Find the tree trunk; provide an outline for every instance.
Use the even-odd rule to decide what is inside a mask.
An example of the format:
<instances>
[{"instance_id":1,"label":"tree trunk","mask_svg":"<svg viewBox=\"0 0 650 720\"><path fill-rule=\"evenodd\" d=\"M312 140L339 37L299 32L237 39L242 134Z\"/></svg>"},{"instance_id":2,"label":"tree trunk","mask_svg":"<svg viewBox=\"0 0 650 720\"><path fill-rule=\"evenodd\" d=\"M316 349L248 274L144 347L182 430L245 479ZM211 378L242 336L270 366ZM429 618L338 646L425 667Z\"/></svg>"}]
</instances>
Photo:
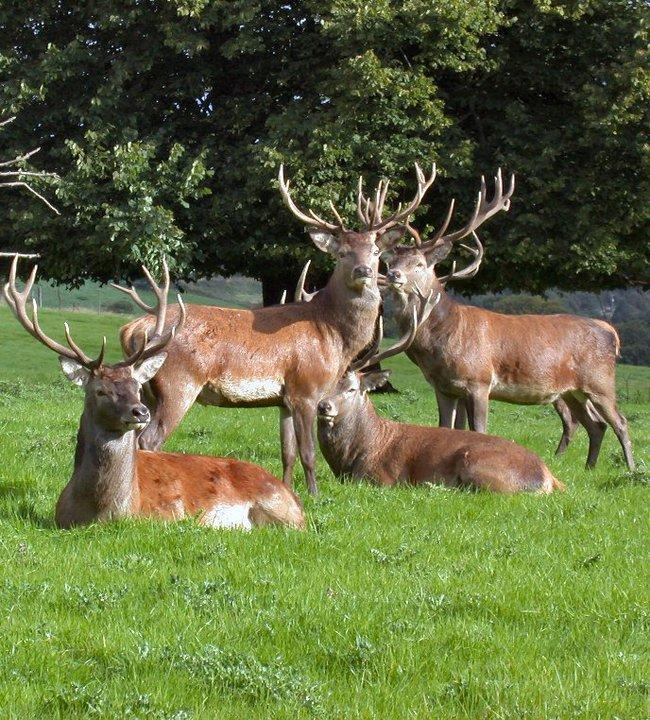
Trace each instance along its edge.
<instances>
[{"instance_id":1,"label":"tree trunk","mask_svg":"<svg viewBox=\"0 0 650 720\"><path fill-rule=\"evenodd\" d=\"M295 288L295 280L291 280L289 272L287 279L277 277L263 278L262 283L263 306L268 306L278 304L285 289L287 294L286 299L287 302L292 302Z\"/></svg>"}]
</instances>

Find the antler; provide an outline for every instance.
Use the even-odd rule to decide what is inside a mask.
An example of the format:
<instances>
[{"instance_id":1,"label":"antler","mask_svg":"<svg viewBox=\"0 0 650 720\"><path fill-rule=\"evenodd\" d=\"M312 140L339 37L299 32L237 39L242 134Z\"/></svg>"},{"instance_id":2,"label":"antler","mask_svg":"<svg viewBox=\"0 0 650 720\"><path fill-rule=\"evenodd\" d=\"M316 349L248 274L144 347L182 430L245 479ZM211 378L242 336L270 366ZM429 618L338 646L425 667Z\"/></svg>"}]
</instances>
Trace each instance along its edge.
<instances>
[{"instance_id":1,"label":"antler","mask_svg":"<svg viewBox=\"0 0 650 720\"><path fill-rule=\"evenodd\" d=\"M379 351L380 346L383 339L383 320L380 314L378 321L378 327L376 339L369 351L363 356L350 365L350 369L359 371L365 368L379 363L383 360L405 351L412 343L420 326L427 318L442 296L439 292L434 299L432 290L427 297L421 293L420 289L416 287L416 293L420 301L419 306L413 305L410 327L404 336L394 345L383 351Z\"/></svg>"},{"instance_id":2,"label":"antler","mask_svg":"<svg viewBox=\"0 0 650 720\"><path fill-rule=\"evenodd\" d=\"M426 192L436 179L436 167L435 162L432 166L430 177L427 179L419 165L415 162L415 169L417 181L417 189L414 199L405 207L399 206L396 212L382 221L382 217L389 181L380 181L376 189L374 202L363 195L363 178L360 176L357 201L357 214L361 221L365 223L368 229L373 231L386 230L403 221L408 221L409 216L418 208Z\"/></svg>"},{"instance_id":3,"label":"antler","mask_svg":"<svg viewBox=\"0 0 650 720\"><path fill-rule=\"evenodd\" d=\"M476 249L461 243L461 247L468 251L474 256L474 260L467 266L458 272L456 270L456 261L453 262L451 271L448 275L442 276L438 278L441 283L445 284L452 280L466 278L470 278L475 276L482 262L484 254L484 248L476 233L472 230L472 236L475 241Z\"/></svg>"},{"instance_id":4,"label":"antler","mask_svg":"<svg viewBox=\"0 0 650 720\"><path fill-rule=\"evenodd\" d=\"M330 205L338 224L330 223L324 220L317 215L310 208L306 214L298 208L291 197L289 190L290 184L289 180L285 181L283 164L280 165L278 178L281 195L285 204L296 217L306 224L326 230L338 232L345 231L345 227L342 219L332 202L330 200Z\"/></svg>"},{"instance_id":5,"label":"antler","mask_svg":"<svg viewBox=\"0 0 650 720\"><path fill-rule=\"evenodd\" d=\"M485 178L481 175L481 186L474 211L468 223L460 229L450 234L444 234L450 222L454 205L452 200L446 219L441 228L432 238L420 245L422 249L429 250L439 244L455 242L469 235L475 230L486 220L501 210L507 211L510 206L510 200L515 188L515 174L511 174L508 190L504 193L501 169L499 168L495 177L495 192L491 201L487 202L487 192Z\"/></svg>"},{"instance_id":6,"label":"antler","mask_svg":"<svg viewBox=\"0 0 650 720\"><path fill-rule=\"evenodd\" d=\"M69 348L50 338L41 329L38 318L38 306L35 300L32 300L32 319L27 315L26 304L37 274L38 266L34 266L26 282L22 293L16 288L16 280L18 255L16 255L12 263L8 280L3 289L5 299L13 313L28 333L59 355L73 360L90 370L95 370L101 366L104 359L106 344L106 340L104 336L98 357L94 360L85 354L72 338L68 324L64 323L65 335Z\"/></svg>"},{"instance_id":7,"label":"antler","mask_svg":"<svg viewBox=\"0 0 650 720\"><path fill-rule=\"evenodd\" d=\"M141 347L123 361L117 366L129 366L154 355L164 348L175 335L177 330L182 326L186 318L186 308L179 293L177 295L179 314L177 321L168 331L163 333L166 322L166 316L168 304L168 295L170 284L170 277L168 265L163 257L163 283L162 287L156 283L148 269L143 265L142 270L157 300L155 307L149 305L143 301L134 287L128 288L114 283L110 283L113 287L126 294L143 310L147 313L156 316L154 331L150 339L145 329Z\"/></svg>"},{"instance_id":8,"label":"antler","mask_svg":"<svg viewBox=\"0 0 650 720\"><path fill-rule=\"evenodd\" d=\"M310 293L304 290L305 281L310 266L311 260L308 260L305 264L301 272L294 294L294 302L310 302L317 293L317 291Z\"/></svg>"}]
</instances>

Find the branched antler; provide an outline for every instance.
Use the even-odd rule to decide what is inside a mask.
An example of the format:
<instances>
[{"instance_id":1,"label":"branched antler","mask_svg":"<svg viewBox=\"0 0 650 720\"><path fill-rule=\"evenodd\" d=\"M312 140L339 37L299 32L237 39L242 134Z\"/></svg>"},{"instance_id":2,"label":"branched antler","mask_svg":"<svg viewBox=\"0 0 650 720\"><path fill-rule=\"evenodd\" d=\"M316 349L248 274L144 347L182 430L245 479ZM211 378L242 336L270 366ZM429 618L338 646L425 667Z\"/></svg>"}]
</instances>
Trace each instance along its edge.
<instances>
[{"instance_id":1,"label":"branched antler","mask_svg":"<svg viewBox=\"0 0 650 720\"><path fill-rule=\"evenodd\" d=\"M130 365L154 355L165 347L185 321L186 317L186 308L179 293L177 297L179 308L179 316L176 322L168 331L164 332L168 302L168 295L170 284L170 277L168 265L163 257L163 282L162 287L156 283L148 269L143 265L142 270L155 296L157 301L155 306L151 306L143 301L134 287L127 288L114 283L110 283L113 287L126 294L143 310L147 313L156 316L154 330L150 339L144 332L144 340L139 350L123 361L120 365Z\"/></svg>"}]
</instances>

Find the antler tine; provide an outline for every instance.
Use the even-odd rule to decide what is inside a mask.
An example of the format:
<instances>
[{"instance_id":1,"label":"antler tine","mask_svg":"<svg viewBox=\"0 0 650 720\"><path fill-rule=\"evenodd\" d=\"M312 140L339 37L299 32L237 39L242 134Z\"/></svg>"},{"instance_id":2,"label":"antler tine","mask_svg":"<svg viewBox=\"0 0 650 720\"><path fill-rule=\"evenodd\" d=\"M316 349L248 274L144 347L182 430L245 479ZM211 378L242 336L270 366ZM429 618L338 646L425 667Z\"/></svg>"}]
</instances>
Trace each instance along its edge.
<instances>
[{"instance_id":1,"label":"antler tine","mask_svg":"<svg viewBox=\"0 0 650 720\"><path fill-rule=\"evenodd\" d=\"M155 314L155 308L149 305L142 300L134 286L128 288L112 282L108 284L129 296L138 307L148 314Z\"/></svg>"},{"instance_id":2,"label":"antler tine","mask_svg":"<svg viewBox=\"0 0 650 720\"><path fill-rule=\"evenodd\" d=\"M294 295L294 302L300 302L303 298L304 288L306 277L312 260L307 260L302 270L297 283Z\"/></svg>"},{"instance_id":3,"label":"antler tine","mask_svg":"<svg viewBox=\"0 0 650 720\"><path fill-rule=\"evenodd\" d=\"M287 291L288 290L284 289L281 296L280 300L278 304L281 305L282 305L286 304L287 292Z\"/></svg>"},{"instance_id":4,"label":"antler tine","mask_svg":"<svg viewBox=\"0 0 650 720\"><path fill-rule=\"evenodd\" d=\"M177 331L184 324L186 317L186 307L179 293L177 299L179 307L179 316L176 322L167 332L162 335L154 342L150 344L150 339L145 328L143 335L143 340L139 347L134 353L115 365L117 367L127 367L136 363L147 359L159 353L175 336Z\"/></svg>"},{"instance_id":5,"label":"antler tine","mask_svg":"<svg viewBox=\"0 0 650 720\"><path fill-rule=\"evenodd\" d=\"M27 314L26 303L36 277L38 266L34 266L22 292L17 289L16 282L18 255L12 262L8 281L4 287L4 295L10 308L17 319L27 332L44 345L61 356L74 360L89 369L94 369L100 366L104 356L105 340L98 358L95 362L85 354L71 339L67 323L65 327L67 340L69 337L69 348L48 337L40 326L38 316L38 306L35 299L32 299L32 318Z\"/></svg>"},{"instance_id":6,"label":"antler tine","mask_svg":"<svg viewBox=\"0 0 650 720\"><path fill-rule=\"evenodd\" d=\"M64 322L64 329L66 340L71 349L79 358L83 359L85 364L92 367L99 367L102 363L104 358L106 346L106 338L104 337L98 358L94 360L87 356L75 342L72 338L68 322ZM38 325L37 308L35 301L34 302L34 311L33 313L35 325Z\"/></svg>"},{"instance_id":7,"label":"antler tine","mask_svg":"<svg viewBox=\"0 0 650 720\"><path fill-rule=\"evenodd\" d=\"M339 231L344 229L342 225L336 225L323 220L310 209L307 214L301 211L296 205L291 197L289 189L290 185L290 181L284 179L284 168L282 163L279 170L278 178L281 195L285 204L296 217L306 224L332 231Z\"/></svg>"},{"instance_id":8,"label":"antler tine","mask_svg":"<svg viewBox=\"0 0 650 720\"><path fill-rule=\"evenodd\" d=\"M481 185L474 211L471 218L467 224L459 230L447 235L441 235L439 239L445 242L454 242L468 236L484 222L501 210L507 211L510 206L510 200L515 188L515 175L511 174L509 186L504 195L503 189L502 170L499 168L495 177L495 190L494 195L491 201L487 202L487 190L484 176L481 177Z\"/></svg>"},{"instance_id":9,"label":"antler tine","mask_svg":"<svg viewBox=\"0 0 650 720\"><path fill-rule=\"evenodd\" d=\"M477 247L475 248L462 244L460 245L474 255L474 260L466 267L458 272L456 272L456 261L453 263L451 272L449 274L439 278L440 283L445 284L452 280L466 278L470 278L475 276L482 262L484 254L484 248L475 231L472 231L472 236Z\"/></svg>"},{"instance_id":10,"label":"antler tine","mask_svg":"<svg viewBox=\"0 0 650 720\"><path fill-rule=\"evenodd\" d=\"M455 199L452 198L444 221L439 229L430 239L425 242L421 243L422 249L430 249L442 238L452 218L455 205Z\"/></svg>"},{"instance_id":11,"label":"antler tine","mask_svg":"<svg viewBox=\"0 0 650 720\"><path fill-rule=\"evenodd\" d=\"M417 181L417 189L414 199L404 208L399 208L395 213L372 228L374 230L385 230L406 219L418 208L425 194L435 180L437 172L435 163L432 164L431 174L428 180L417 162L415 164L415 169Z\"/></svg>"},{"instance_id":12,"label":"antler tine","mask_svg":"<svg viewBox=\"0 0 650 720\"><path fill-rule=\"evenodd\" d=\"M168 265L166 260L163 256L162 262L163 270L163 282L162 287L156 283L148 269L143 264L142 270L157 300L157 304L154 310L156 317L156 321L153 336L159 336L162 332L164 328L166 317L169 287L170 287L170 277Z\"/></svg>"},{"instance_id":13,"label":"antler tine","mask_svg":"<svg viewBox=\"0 0 650 720\"><path fill-rule=\"evenodd\" d=\"M407 221L404 226L407 231L413 238L415 242L416 247L421 247L423 244L419 232L415 228L411 226L409 222Z\"/></svg>"},{"instance_id":14,"label":"antler tine","mask_svg":"<svg viewBox=\"0 0 650 720\"><path fill-rule=\"evenodd\" d=\"M332 211L338 223L341 228L344 228L344 223L334 204L332 200L329 200L329 204Z\"/></svg>"},{"instance_id":15,"label":"antler tine","mask_svg":"<svg viewBox=\"0 0 650 720\"><path fill-rule=\"evenodd\" d=\"M177 295L177 299L179 307L179 316L175 324L170 329L168 332L161 336L159 340L153 344L146 347L141 358L146 359L158 353L175 337L176 333L183 325L186 319L186 307L179 293Z\"/></svg>"},{"instance_id":16,"label":"antler tine","mask_svg":"<svg viewBox=\"0 0 650 720\"><path fill-rule=\"evenodd\" d=\"M367 207L365 213L363 207L365 200L363 193L363 176L360 175L358 183L357 204L357 215L360 221L366 225L370 225L370 219L367 213Z\"/></svg>"}]
</instances>

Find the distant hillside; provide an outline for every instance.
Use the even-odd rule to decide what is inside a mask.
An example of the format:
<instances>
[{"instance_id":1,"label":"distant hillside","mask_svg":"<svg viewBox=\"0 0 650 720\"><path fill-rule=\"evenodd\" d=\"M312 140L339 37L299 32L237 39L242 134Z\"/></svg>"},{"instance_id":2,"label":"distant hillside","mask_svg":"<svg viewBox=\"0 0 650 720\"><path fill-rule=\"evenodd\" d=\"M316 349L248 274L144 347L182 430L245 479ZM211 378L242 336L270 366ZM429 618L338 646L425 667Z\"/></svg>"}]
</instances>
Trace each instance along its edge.
<instances>
[{"instance_id":1,"label":"distant hillside","mask_svg":"<svg viewBox=\"0 0 650 720\"><path fill-rule=\"evenodd\" d=\"M108 285L91 282L87 282L78 289L70 289L43 282L35 286L34 295L44 308L84 310L103 313L111 312L129 315L138 314L138 310L126 296ZM218 277L193 283L179 283L178 289L182 291L183 300L187 303L214 305L226 307L245 308L261 305L262 299L261 284L252 279L238 276L228 278ZM153 295L147 288L146 281L137 281L136 286L145 301L153 302Z\"/></svg>"}]
</instances>

